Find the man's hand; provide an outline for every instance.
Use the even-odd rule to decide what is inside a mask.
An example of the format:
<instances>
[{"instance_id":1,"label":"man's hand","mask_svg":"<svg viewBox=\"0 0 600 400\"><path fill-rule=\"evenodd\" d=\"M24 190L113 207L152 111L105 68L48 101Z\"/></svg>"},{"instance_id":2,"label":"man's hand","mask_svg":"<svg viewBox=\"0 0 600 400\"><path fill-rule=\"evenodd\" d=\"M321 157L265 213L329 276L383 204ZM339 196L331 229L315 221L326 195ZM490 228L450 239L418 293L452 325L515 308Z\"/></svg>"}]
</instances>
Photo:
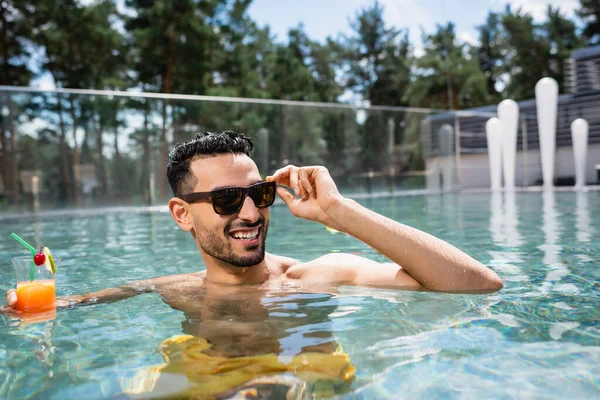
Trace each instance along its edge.
<instances>
[{"instance_id":1,"label":"man's hand","mask_svg":"<svg viewBox=\"0 0 600 400\"><path fill-rule=\"evenodd\" d=\"M17 293L15 289L7 290L6 297L7 305L0 307L0 313L5 313L10 314L18 311L15 308L17 304ZM83 296L76 295L65 298L56 298L56 304L57 308L65 307L81 303L83 300Z\"/></svg>"},{"instance_id":2,"label":"man's hand","mask_svg":"<svg viewBox=\"0 0 600 400\"><path fill-rule=\"evenodd\" d=\"M281 199L285 202L294 216L321 223L330 226L332 222L329 217L329 213L333 206L343 199L327 169L321 166L298 167L290 165L276 171L272 176L268 176L266 180L270 182L274 180L277 184L290 187L296 194L296 198L288 191L282 187L277 187L277 193Z\"/></svg>"},{"instance_id":3,"label":"man's hand","mask_svg":"<svg viewBox=\"0 0 600 400\"><path fill-rule=\"evenodd\" d=\"M8 307L12 308L13 310L16 306L17 302L17 295L16 290L12 289L10 290L8 290L6 294L6 299Z\"/></svg>"}]
</instances>

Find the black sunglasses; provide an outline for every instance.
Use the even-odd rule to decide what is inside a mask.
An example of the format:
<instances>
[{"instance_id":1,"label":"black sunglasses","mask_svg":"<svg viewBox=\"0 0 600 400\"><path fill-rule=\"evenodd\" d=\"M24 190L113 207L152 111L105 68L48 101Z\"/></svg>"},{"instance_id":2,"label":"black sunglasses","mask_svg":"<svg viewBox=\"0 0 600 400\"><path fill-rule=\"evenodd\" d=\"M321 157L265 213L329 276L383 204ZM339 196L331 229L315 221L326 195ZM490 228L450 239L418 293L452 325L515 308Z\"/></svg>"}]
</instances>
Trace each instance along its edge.
<instances>
[{"instance_id":1,"label":"black sunglasses","mask_svg":"<svg viewBox=\"0 0 600 400\"><path fill-rule=\"evenodd\" d=\"M273 203L275 199L276 189L276 182L260 182L247 187L234 187L218 189L208 192L196 192L177 196L188 203L192 203L203 199L210 198L215 212L220 215L231 215L237 213L241 209L247 195L249 195L257 208L263 208L270 207Z\"/></svg>"}]
</instances>

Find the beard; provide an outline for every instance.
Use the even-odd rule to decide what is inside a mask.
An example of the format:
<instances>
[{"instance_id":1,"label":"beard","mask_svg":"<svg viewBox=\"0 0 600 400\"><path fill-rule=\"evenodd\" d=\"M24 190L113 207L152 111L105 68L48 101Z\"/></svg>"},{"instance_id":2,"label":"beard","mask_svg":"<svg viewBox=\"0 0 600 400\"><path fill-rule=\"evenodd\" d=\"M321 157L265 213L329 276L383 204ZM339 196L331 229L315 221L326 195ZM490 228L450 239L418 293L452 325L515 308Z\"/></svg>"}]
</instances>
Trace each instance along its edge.
<instances>
[{"instance_id":1,"label":"beard","mask_svg":"<svg viewBox=\"0 0 600 400\"><path fill-rule=\"evenodd\" d=\"M252 254L246 255L240 255L235 253L231 245L227 239L219 236L216 232L207 229L201 222L194 218L194 227L196 240L201 249L207 254L234 267L247 268L259 264L264 260L265 254L265 246L268 229L268 223L262 215L258 221L253 224L247 224L236 225L236 228L249 228L261 226L261 235L262 239L259 245L249 248ZM224 231L228 234L231 228L229 224Z\"/></svg>"}]
</instances>

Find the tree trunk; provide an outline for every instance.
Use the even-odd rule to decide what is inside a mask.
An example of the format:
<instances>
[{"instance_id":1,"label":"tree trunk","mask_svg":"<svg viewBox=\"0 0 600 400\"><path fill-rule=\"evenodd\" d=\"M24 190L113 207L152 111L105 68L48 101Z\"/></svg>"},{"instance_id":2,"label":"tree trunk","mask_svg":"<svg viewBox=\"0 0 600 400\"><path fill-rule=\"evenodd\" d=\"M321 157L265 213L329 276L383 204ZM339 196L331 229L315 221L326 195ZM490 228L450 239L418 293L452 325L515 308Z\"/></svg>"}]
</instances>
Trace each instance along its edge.
<instances>
[{"instance_id":1,"label":"tree trunk","mask_svg":"<svg viewBox=\"0 0 600 400\"><path fill-rule=\"evenodd\" d=\"M9 94L8 99L8 117L9 129L11 133L11 148L10 169L12 178L11 181L11 199L13 204L17 204L19 200L19 173L17 163L17 153L16 138L17 134L14 122L14 110L12 98Z\"/></svg>"},{"instance_id":2,"label":"tree trunk","mask_svg":"<svg viewBox=\"0 0 600 400\"><path fill-rule=\"evenodd\" d=\"M173 143L177 143L181 142L180 121L179 119L181 114L178 112L178 108L174 105L172 105L171 108L172 123L173 139Z\"/></svg>"},{"instance_id":3,"label":"tree trunk","mask_svg":"<svg viewBox=\"0 0 600 400\"><path fill-rule=\"evenodd\" d=\"M285 105L279 105L280 109L279 144L279 148L278 167L280 168L286 165L287 143L286 131L285 110Z\"/></svg>"},{"instance_id":4,"label":"tree trunk","mask_svg":"<svg viewBox=\"0 0 600 400\"><path fill-rule=\"evenodd\" d=\"M99 122L97 126L96 143L97 153L99 157L98 162L98 173L100 181L102 193L102 197L106 198L108 193L106 169L105 166L105 162L103 154L103 127Z\"/></svg>"},{"instance_id":5,"label":"tree trunk","mask_svg":"<svg viewBox=\"0 0 600 400\"><path fill-rule=\"evenodd\" d=\"M2 147L0 154L2 162L1 168L2 168L1 172L3 187L4 185L4 190L7 194L9 187L10 171L10 162L9 162L11 155L10 149L8 147L8 142L5 128L3 119L0 116L0 144Z\"/></svg>"},{"instance_id":6,"label":"tree trunk","mask_svg":"<svg viewBox=\"0 0 600 400\"><path fill-rule=\"evenodd\" d=\"M67 200L70 204L73 198L72 194L70 178L69 162L68 157L68 147L66 141L66 130L62 112L62 101L60 93L56 93L57 99L59 120L60 132L60 143L61 161L63 173L63 182L64 186L67 196Z\"/></svg>"},{"instance_id":7,"label":"tree trunk","mask_svg":"<svg viewBox=\"0 0 600 400\"><path fill-rule=\"evenodd\" d=\"M141 183L142 193L145 193L145 199L149 205L151 201L149 186L150 171L152 171L150 152L149 132L148 125L148 111L144 110L144 129L142 139L143 154L142 155L142 164Z\"/></svg>"},{"instance_id":8,"label":"tree trunk","mask_svg":"<svg viewBox=\"0 0 600 400\"><path fill-rule=\"evenodd\" d=\"M159 189L162 198L166 198L167 194L167 189L166 168L168 153L167 134L166 136L167 124L167 100L163 100L162 105L162 118L163 116L160 144L160 166ZM174 60L174 43L172 39L166 39L170 41L167 48L167 61L163 78L163 93L171 93L173 80Z\"/></svg>"},{"instance_id":9,"label":"tree trunk","mask_svg":"<svg viewBox=\"0 0 600 400\"><path fill-rule=\"evenodd\" d=\"M75 103L72 94L69 97L70 108L70 112L72 120L73 153L72 165L73 175L74 197L76 205L79 205L80 195L80 165L79 148L76 135L78 124L78 119L76 115L75 108Z\"/></svg>"},{"instance_id":10,"label":"tree trunk","mask_svg":"<svg viewBox=\"0 0 600 400\"><path fill-rule=\"evenodd\" d=\"M123 182L124 180L120 170L121 166L121 160L119 148L118 143L118 130L119 129L115 128L114 133L114 148L115 152L114 159L114 164L113 171L114 169L113 178L113 184L116 191L118 193L119 199L123 198L123 191L124 187Z\"/></svg>"},{"instance_id":11,"label":"tree trunk","mask_svg":"<svg viewBox=\"0 0 600 400\"><path fill-rule=\"evenodd\" d=\"M90 136L90 132L92 129L93 123L90 117L87 121L83 127L84 129L84 135L80 148L80 158L89 159L90 159L90 151L89 144Z\"/></svg>"},{"instance_id":12,"label":"tree trunk","mask_svg":"<svg viewBox=\"0 0 600 400\"><path fill-rule=\"evenodd\" d=\"M159 184L161 196L163 198L167 197L166 177L167 155L168 150L167 145L166 131L167 117L167 100L163 100L162 105L162 117L163 119L162 124L160 144L160 169Z\"/></svg>"}]
</instances>

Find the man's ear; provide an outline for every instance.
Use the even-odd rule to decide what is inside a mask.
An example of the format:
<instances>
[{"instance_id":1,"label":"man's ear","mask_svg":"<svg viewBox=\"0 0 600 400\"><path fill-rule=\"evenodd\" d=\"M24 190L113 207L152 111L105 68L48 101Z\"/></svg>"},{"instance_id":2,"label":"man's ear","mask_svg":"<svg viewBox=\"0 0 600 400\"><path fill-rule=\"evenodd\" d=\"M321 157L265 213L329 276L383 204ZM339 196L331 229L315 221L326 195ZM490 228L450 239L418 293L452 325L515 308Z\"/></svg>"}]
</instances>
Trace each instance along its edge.
<instances>
[{"instance_id":1,"label":"man's ear","mask_svg":"<svg viewBox=\"0 0 600 400\"><path fill-rule=\"evenodd\" d=\"M191 214L189 209L189 205L181 199L174 197L169 200L168 206L172 216L176 223L185 231L190 231L193 227L193 218Z\"/></svg>"}]
</instances>

